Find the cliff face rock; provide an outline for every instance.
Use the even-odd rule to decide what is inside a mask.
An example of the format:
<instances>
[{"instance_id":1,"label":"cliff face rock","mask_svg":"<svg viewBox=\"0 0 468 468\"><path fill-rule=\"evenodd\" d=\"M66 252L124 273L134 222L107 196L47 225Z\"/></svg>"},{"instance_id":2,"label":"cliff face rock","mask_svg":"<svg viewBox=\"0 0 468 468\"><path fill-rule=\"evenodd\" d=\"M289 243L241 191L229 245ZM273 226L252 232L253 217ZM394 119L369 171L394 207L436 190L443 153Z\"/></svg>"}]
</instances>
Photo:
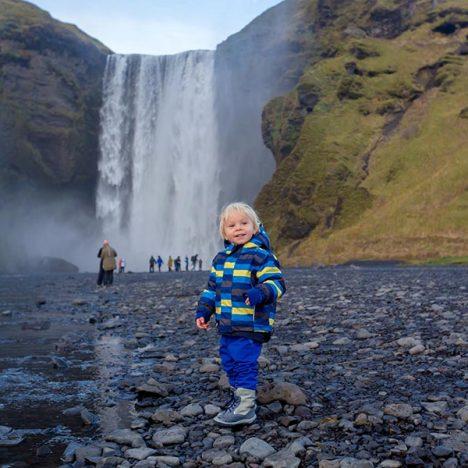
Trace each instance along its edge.
<instances>
[{"instance_id":1,"label":"cliff face rock","mask_svg":"<svg viewBox=\"0 0 468 468\"><path fill-rule=\"evenodd\" d=\"M265 186L257 199L256 204L284 261L288 264L334 263L355 259L423 259L468 255L468 158L466 153L468 68L467 58L468 8L464 0L442 1L410 0L318 0L302 2L304 30L312 30L316 49L293 90L285 95L272 99L264 108L262 126L264 142L271 149L277 162L277 168L270 183Z\"/></svg>"},{"instance_id":2,"label":"cliff face rock","mask_svg":"<svg viewBox=\"0 0 468 468\"><path fill-rule=\"evenodd\" d=\"M97 41L84 34L74 26L56 21L46 12L29 3L18 0L0 0L0 184L6 192L13 193L17 189L27 187L87 191L92 197L97 171L99 118L102 80L106 57L111 52Z\"/></svg>"},{"instance_id":3,"label":"cliff face rock","mask_svg":"<svg viewBox=\"0 0 468 468\"><path fill-rule=\"evenodd\" d=\"M215 58L216 99L217 119L219 123L220 145L219 151L223 156L225 168L221 176L223 183L222 204L240 196L245 200L253 199L258 192L258 188L268 180L274 169L274 162L269 151L264 145L261 134L261 118L262 108L272 97L283 94L293 88L299 79L314 50L311 31L303 29L304 25L303 18L308 16L300 0L287 0L269 9L241 30L217 46Z\"/></svg>"}]
</instances>

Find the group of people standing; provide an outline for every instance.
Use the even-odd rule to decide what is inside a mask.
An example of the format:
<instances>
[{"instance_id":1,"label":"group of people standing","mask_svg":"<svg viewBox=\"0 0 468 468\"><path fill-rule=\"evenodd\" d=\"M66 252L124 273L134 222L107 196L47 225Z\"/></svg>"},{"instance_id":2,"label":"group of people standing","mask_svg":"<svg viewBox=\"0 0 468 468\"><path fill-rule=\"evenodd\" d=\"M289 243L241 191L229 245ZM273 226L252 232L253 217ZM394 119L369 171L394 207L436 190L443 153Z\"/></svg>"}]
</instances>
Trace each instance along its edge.
<instances>
[{"instance_id":1,"label":"group of people standing","mask_svg":"<svg viewBox=\"0 0 468 468\"><path fill-rule=\"evenodd\" d=\"M113 274L116 269L120 274L125 272L126 263L125 259L121 257L116 260L118 255L115 249L111 247L108 240L104 240L103 245L99 250L97 256L100 260L99 272L97 282L97 286L109 286L113 284ZM182 262L180 256L176 257L175 259L170 255L167 262L167 267L169 272L174 271L182 271ZM156 265L160 273L164 262L159 254L156 259L152 254L149 260L149 272L154 274ZM191 270L195 271L197 267L201 271L203 266L202 259L198 258L198 254L190 256ZM185 271L189 271L189 260L188 256L185 256Z\"/></svg>"},{"instance_id":2,"label":"group of people standing","mask_svg":"<svg viewBox=\"0 0 468 468\"><path fill-rule=\"evenodd\" d=\"M175 259L170 255L167 262L167 267L169 272L172 272L174 270L177 272L182 270L182 264L181 257L177 256ZM157 260L152 254L149 260L149 271L150 273L155 271L155 265L157 264L159 273L161 271L161 267L164 263L161 257L158 255ZM202 259L198 259L198 254L196 254L191 256L190 260L191 264L191 269L192 271L196 270L197 266L200 271L202 270ZM189 259L186 255L184 259L185 267L185 271L189 271Z\"/></svg>"}]
</instances>

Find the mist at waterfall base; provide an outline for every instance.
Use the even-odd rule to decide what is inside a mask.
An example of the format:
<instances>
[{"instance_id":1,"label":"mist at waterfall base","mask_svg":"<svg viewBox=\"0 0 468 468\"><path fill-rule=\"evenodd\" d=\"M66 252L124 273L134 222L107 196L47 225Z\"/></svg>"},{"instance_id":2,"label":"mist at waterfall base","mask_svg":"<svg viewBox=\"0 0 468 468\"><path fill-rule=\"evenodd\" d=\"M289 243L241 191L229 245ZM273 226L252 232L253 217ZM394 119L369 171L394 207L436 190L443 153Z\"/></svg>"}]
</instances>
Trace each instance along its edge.
<instances>
[{"instance_id":1,"label":"mist at waterfall base","mask_svg":"<svg viewBox=\"0 0 468 468\"><path fill-rule=\"evenodd\" d=\"M63 259L79 267L81 271L97 271L98 265L97 252L102 240L102 235L96 222L94 212L79 193L60 193L48 191L30 191L26 189L20 193L10 194L8 199L3 201L0 207L0 232L2 232L2 241L0 247L0 272L19 273L23 274L45 272L43 262L44 258L56 258Z\"/></svg>"}]
</instances>

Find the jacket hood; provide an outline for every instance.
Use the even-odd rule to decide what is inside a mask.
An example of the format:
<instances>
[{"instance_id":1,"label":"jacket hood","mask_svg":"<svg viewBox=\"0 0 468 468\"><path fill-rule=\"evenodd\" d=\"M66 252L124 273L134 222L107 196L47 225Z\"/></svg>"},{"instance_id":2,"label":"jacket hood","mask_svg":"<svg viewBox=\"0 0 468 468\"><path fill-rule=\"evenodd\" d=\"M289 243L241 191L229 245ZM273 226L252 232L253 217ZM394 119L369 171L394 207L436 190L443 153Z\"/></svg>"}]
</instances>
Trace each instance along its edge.
<instances>
[{"instance_id":1,"label":"jacket hood","mask_svg":"<svg viewBox=\"0 0 468 468\"><path fill-rule=\"evenodd\" d=\"M271 251L271 246L269 237L266 231L265 230L263 225L260 225L259 230L259 232L254 235L250 240L249 242L251 242L255 244L259 247L264 249L268 251ZM234 245L225 240L224 242L225 248L230 247L231 249L234 248Z\"/></svg>"}]
</instances>

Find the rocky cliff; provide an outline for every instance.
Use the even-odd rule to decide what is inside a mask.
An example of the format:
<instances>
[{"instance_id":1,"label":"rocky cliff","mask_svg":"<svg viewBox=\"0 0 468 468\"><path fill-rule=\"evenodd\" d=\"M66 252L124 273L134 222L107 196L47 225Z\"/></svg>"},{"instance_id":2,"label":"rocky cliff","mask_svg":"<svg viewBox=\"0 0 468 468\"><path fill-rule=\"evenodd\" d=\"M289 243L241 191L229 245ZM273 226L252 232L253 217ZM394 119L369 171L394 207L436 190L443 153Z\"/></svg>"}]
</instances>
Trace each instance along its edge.
<instances>
[{"instance_id":1,"label":"rocky cliff","mask_svg":"<svg viewBox=\"0 0 468 468\"><path fill-rule=\"evenodd\" d=\"M311 32L304 29L304 16L297 13L302 10L300 0L288 0L268 10L255 19L239 32L229 37L217 47L215 57L215 85L216 107L219 137L219 151L223 158L221 205L237 198L252 201L258 193L259 187L268 181L274 169L274 161L269 150L264 145L261 132L261 116L263 107L273 97L286 93L296 85L314 49Z\"/></svg>"},{"instance_id":2,"label":"rocky cliff","mask_svg":"<svg viewBox=\"0 0 468 468\"><path fill-rule=\"evenodd\" d=\"M54 20L48 13L27 2L16 0L0 0L0 184L3 193L13 194L17 189L34 188L64 191L79 190L93 196L97 172L99 116L102 76L109 49L71 25Z\"/></svg>"},{"instance_id":3,"label":"rocky cliff","mask_svg":"<svg viewBox=\"0 0 468 468\"><path fill-rule=\"evenodd\" d=\"M302 30L312 31L315 49L293 91L270 101L264 109L262 126L264 140L275 156L277 167L272 179L263 189L257 199L256 205L271 232L281 258L288 264L336 263L354 259L391 259L420 260L468 255L468 96L466 92L468 88L468 7L466 1L388 0L309 0L301 2Z\"/></svg>"}]
</instances>

